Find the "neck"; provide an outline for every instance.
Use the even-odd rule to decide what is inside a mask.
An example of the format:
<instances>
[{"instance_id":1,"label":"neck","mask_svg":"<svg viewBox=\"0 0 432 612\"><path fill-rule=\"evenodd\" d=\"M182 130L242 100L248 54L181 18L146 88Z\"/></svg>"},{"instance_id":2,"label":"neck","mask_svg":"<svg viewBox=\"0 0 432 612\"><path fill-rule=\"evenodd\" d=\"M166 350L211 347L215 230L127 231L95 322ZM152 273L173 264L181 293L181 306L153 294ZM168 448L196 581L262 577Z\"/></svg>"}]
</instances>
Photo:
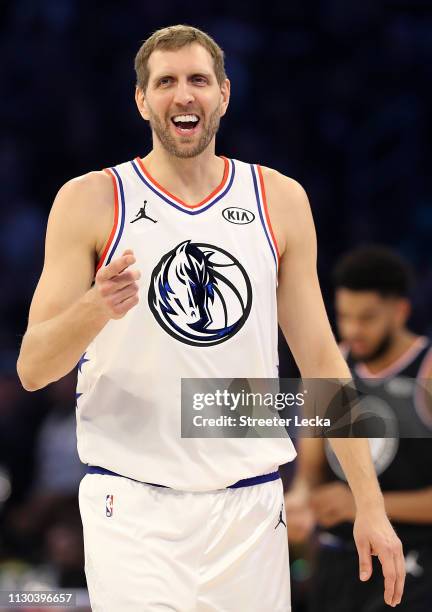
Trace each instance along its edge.
<instances>
[{"instance_id":1,"label":"neck","mask_svg":"<svg viewBox=\"0 0 432 612\"><path fill-rule=\"evenodd\" d=\"M374 374L391 366L407 352L413 345L419 337L406 329L402 329L396 333L388 349L384 355L382 355L376 359L367 362L366 366L369 371Z\"/></svg>"},{"instance_id":2,"label":"neck","mask_svg":"<svg viewBox=\"0 0 432 612\"><path fill-rule=\"evenodd\" d=\"M224 169L224 163L223 159L215 155L215 143L214 139L202 153L192 158L182 158L174 156L164 149L158 140L154 138L153 149L142 161L153 178L169 191L185 199L205 197L209 193L220 183Z\"/></svg>"}]
</instances>

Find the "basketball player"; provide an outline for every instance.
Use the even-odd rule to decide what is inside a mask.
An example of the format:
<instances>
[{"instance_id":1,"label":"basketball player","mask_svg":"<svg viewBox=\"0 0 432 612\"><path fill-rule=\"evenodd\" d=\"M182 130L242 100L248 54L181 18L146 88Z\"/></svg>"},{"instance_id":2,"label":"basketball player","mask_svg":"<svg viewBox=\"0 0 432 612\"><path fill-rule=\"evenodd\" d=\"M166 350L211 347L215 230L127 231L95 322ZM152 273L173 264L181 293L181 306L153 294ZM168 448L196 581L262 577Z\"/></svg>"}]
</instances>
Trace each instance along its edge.
<instances>
[{"instance_id":1,"label":"basketball player","mask_svg":"<svg viewBox=\"0 0 432 612\"><path fill-rule=\"evenodd\" d=\"M372 437L370 441L376 471L383 491L386 510L404 546L407 577L401 609L410 612L427 612L432 607L432 585L430 579L432 568L432 412L428 410L422 385L415 385L416 378L429 378L432 367L431 342L426 338L414 334L405 326L411 310L408 295L410 276L407 266L396 254L382 247L361 247L344 257L335 270L337 324L347 359L359 389L367 393L366 406L380 421L385 438ZM339 464L331 448L321 440L302 439L299 452L300 477L311 483L310 506L300 507L301 490L298 478L293 492L286 497L287 514L292 530L289 537L294 541L304 539L313 529L312 516L318 524L319 548L309 612L380 612L386 609L381 597L381 581L376 571L365 585L357 582L356 551L352 536L352 524L355 518L355 503ZM372 422L372 434L376 425Z\"/></svg>"},{"instance_id":2,"label":"basketball player","mask_svg":"<svg viewBox=\"0 0 432 612\"><path fill-rule=\"evenodd\" d=\"M18 363L18 372L26 390L38 389L65 375L79 362L77 396L79 458L90 467L80 486L88 585L93 609L107 611L199 610L279 612L291 610L285 523L280 520L284 495L277 467L296 456L290 439L182 439L180 433L181 378L246 378L277 377L277 316L304 376L347 378L349 372L332 335L320 293L315 267L316 247L312 218L305 192L298 183L272 170L215 155L215 136L229 103L230 84L225 74L222 50L208 35L190 26L174 26L157 31L142 45L136 57L136 101L139 112L152 129L153 147L149 155L71 180L58 193L49 218L44 269L34 297ZM355 528L362 572L371 572L371 554L379 554L385 577L385 600L394 607L401 599L404 579L402 547L386 516L367 441L336 439L333 446L349 478L358 509Z\"/></svg>"}]
</instances>

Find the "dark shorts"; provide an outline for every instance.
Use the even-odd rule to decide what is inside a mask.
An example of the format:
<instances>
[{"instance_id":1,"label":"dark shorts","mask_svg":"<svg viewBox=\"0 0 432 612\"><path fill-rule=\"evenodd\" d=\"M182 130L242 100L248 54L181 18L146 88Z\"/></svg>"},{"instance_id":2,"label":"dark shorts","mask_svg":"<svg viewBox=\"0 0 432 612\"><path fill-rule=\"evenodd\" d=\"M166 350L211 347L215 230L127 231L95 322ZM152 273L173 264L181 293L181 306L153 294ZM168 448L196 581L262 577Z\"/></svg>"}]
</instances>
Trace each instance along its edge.
<instances>
[{"instance_id":1,"label":"dark shorts","mask_svg":"<svg viewBox=\"0 0 432 612\"><path fill-rule=\"evenodd\" d=\"M356 550L344 550L321 546L318 552L314 574L312 579L308 612L388 612L391 608L384 603L384 583L381 565L377 558L373 556L373 574L367 583L360 582L358 556ZM428 544L419 546L404 545L407 572L404 592L401 604L395 608L399 612L432 612L432 545Z\"/></svg>"}]
</instances>

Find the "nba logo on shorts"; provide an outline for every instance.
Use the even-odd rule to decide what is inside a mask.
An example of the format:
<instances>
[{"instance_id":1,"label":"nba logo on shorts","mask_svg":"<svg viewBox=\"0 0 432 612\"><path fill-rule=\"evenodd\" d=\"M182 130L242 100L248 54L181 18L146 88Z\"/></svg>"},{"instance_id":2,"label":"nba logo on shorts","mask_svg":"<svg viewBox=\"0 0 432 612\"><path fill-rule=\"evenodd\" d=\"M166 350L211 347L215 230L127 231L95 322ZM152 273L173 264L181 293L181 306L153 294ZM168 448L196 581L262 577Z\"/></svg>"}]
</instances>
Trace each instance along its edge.
<instances>
[{"instance_id":1,"label":"nba logo on shorts","mask_svg":"<svg viewBox=\"0 0 432 612\"><path fill-rule=\"evenodd\" d=\"M106 498L106 516L108 517L112 517L113 513L113 495L107 495Z\"/></svg>"}]
</instances>

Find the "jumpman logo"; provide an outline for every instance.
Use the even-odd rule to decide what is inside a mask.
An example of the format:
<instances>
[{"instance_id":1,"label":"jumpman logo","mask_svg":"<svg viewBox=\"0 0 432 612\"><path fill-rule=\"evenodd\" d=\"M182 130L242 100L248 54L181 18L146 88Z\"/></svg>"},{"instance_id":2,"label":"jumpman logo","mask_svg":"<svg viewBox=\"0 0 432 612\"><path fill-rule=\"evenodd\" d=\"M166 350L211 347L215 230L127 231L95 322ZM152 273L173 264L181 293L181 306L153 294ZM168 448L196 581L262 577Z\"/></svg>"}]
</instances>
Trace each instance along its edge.
<instances>
[{"instance_id":1,"label":"jumpman logo","mask_svg":"<svg viewBox=\"0 0 432 612\"><path fill-rule=\"evenodd\" d=\"M283 524L286 528L286 524L284 520L283 519L283 505L282 503L279 516L279 520L276 526L275 525L275 529L281 524Z\"/></svg>"},{"instance_id":2,"label":"jumpman logo","mask_svg":"<svg viewBox=\"0 0 432 612\"><path fill-rule=\"evenodd\" d=\"M157 223L157 221L148 216L145 211L146 206L147 202L148 201L144 200L144 207L140 208L136 216L130 223L133 223L141 219L147 219L153 222L153 223Z\"/></svg>"}]
</instances>

